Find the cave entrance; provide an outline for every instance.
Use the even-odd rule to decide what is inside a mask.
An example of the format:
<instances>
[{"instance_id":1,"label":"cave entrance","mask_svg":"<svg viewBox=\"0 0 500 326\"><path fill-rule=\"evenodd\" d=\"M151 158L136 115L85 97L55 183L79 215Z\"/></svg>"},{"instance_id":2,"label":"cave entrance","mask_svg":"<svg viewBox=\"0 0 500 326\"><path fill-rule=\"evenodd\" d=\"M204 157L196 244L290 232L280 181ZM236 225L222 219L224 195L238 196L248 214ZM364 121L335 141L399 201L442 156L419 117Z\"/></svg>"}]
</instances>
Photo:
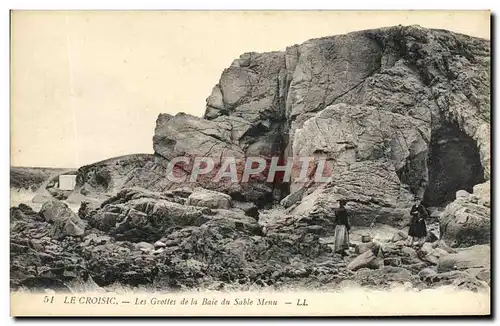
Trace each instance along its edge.
<instances>
[{"instance_id":1,"label":"cave entrance","mask_svg":"<svg viewBox=\"0 0 500 326\"><path fill-rule=\"evenodd\" d=\"M484 175L479 153L478 149L474 140L459 129L458 125L449 123L445 123L432 133L427 165L428 169L429 182L424 195L423 201L428 206L443 206L454 200L456 191L463 189L472 193L473 186L484 181Z\"/></svg>"}]
</instances>

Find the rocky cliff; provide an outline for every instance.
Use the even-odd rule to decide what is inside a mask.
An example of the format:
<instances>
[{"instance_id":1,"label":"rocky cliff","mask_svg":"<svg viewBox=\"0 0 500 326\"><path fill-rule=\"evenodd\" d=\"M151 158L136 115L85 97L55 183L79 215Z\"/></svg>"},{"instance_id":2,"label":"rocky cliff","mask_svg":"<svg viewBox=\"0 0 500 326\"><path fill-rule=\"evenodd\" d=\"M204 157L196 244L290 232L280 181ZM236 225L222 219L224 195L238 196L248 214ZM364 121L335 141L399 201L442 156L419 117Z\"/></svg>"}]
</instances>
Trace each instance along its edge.
<instances>
[{"instance_id":1,"label":"rocky cliff","mask_svg":"<svg viewBox=\"0 0 500 326\"><path fill-rule=\"evenodd\" d=\"M83 280L86 286L109 286L116 283L174 289L201 287L221 289L229 283L249 289L255 286L327 288L338 287L347 280L363 286L389 287L393 282L418 289L446 284L451 284L476 290L489 286L490 201L490 41L445 31L425 29L417 26L398 26L310 40L280 52L244 54L225 69L208 99L204 117L162 114L158 117L153 139L154 153L115 158L80 168L77 179L77 188L69 199L94 198L82 204L77 217L62 202L48 202L38 213L25 206L11 208L11 283L13 287L61 286L71 288ZM266 178L267 168L248 183L215 182L207 175L196 182L173 183L166 179L166 166L178 156L215 158L218 165L223 157L277 157L283 165L292 157L324 157L329 162L331 179L328 183L300 182L294 171L290 182ZM331 216L338 199L346 199L352 226L350 255L344 259L332 252L333 225ZM416 251L408 244L405 226L409 220L409 209L417 197L430 207L427 243ZM187 174L192 165L191 160L180 168L180 174Z\"/></svg>"},{"instance_id":2,"label":"rocky cliff","mask_svg":"<svg viewBox=\"0 0 500 326\"><path fill-rule=\"evenodd\" d=\"M261 204L278 200L291 193L297 193L288 205L298 204L294 209L297 214L320 210L328 212L339 198L349 199L357 217L354 223L364 225L375 219L398 225L416 196L431 206L441 206L453 200L456 191L461 189L472 191L473 186L490 178L490 43L486 40L441 30L432 30L414 26L399 26L310 40L280 52L243 54L226 69L207 100L207 108L203 118L180 114L175 116L163 115L158 118L154 141L155 153L167 160L179 155L284 157L311 156L326 156L333 167L333 181L326 185L296 183L282 184L262 182L250 185L248 190L231 189L230 193Z\"/></svg>"}]
</instances>

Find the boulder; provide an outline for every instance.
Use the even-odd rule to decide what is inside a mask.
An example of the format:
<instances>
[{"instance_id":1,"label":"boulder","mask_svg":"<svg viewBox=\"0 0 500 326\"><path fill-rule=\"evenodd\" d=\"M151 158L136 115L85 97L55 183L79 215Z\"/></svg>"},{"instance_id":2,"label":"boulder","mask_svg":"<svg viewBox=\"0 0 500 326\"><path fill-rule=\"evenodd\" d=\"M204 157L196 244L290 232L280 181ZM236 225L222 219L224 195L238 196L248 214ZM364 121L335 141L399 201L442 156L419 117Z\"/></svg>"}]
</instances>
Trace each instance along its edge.
<instances>
[{"instance_id":1,"label":"boulder","mask_svg":"<svg viewBox=\"0 0 500 326\"><path fill-rule=\"evenodd\" d=\"M81 236L85 233L86 223L81 219L64 203L55 199L44 204L39 213L46 221L52 224L50 235L56 239L61 239L67 236Z\"/></svg>"},{"instance_id":2,"label":"boulder","mask_svg":"<svg viewBox=\"0 0 500 326\"><path fill-rule=\"evenodd\" d=\"M479 184L478 184L473 187L473 195L478 198L477 199L477 203L482 206L491 207L491 189L490 180L487 181L483 183Z\"/></svg>"},{"instance_id":3,"label":"boulder","mask_svg":"<svg viewBox=\"0 0 500 326\"><path fill-rule=\"evenodd\" d=\"M67 236L71 236L78 237L83 236L85 232L86 224L84 221L76 217L77 218L70 218L66 220L56 221L53 225L50 233L53 238L57 239L61 239Z\"/></svg>"},{"instance_id":4,"label":"boulder","mask_svg":"<svg viewBox=\"0 0 500 326\"><path fill-rule=\"evenodd\" d=\"M408 257L412 258L416 258L417 256L417 252L413 248L404 246L401 250L402 254Z\"/></svg>"},{"instance_id":5,"label":"boulder","mask_svg":"<svg viewBox=\"0 0 500 326\"><path fill-rule=\"evenodd\" d=\"M10 208L10 214L11 228L13 223L17 221L23 221L27 222L31 220L44 220L44 218L42 217L29 206L25 204L19 204L18 206Z\"/></svg>"},{"instance_id":6,"label":"boulder","mask_svg":"<svg viewBox=\"0 0 500 326\"><path fill-rule=\"evenodd\" d=\"M402 265L402 262L400 257L387 257L389 258L385 258L383 261L384 266L389 266L398 267Z\"/></svg>"},{"instance_id":7,"label":"boulder","mask_svg":"<svg viewBox=\"0 0 500 326\"><path fill-rule=\"evenodd\" d=\"M68 205L56 199L54 199L44 203L39 213L45 220L50 223L54 222L68 219L74 217L75 213L68 207Z\"/></svg>"},{"instance_id":8,"label":"boulder","mask_svg":"<svg viewBox=\"0 0 500 326\"><path fill-rule=\"evenodd\" d=\"M154 248L162 248L166 247L166 244L165 243L158 240L158 242L157 240L154 244Z\"/></svg>"},{"instance_id":9,"label":"boulder","mask_svg":"<svg viewBox=\"0 0 500 326\"><path fill-rule=\"evenodd\" d=\"M408 234L406 232L402 231L398 231L398 232L394 234L393 238L390 240L393 242L397 242L403 240L407 240L408 238Z\"/></svg>"},{"instance_id":10,"label":"boulder","mask_svg":"<svg viewBox=\"0 0 500 326\"><path fill-rule=\"evenodd\" d=\"M456 192L456 199L467 199L469 198L471 194L464 190L460 190Z\"/></svg>"},{"instance_id":11,"label":"boulder","mask_svg":"<svg viewBox=\"0 0 500 326\"><path fill-rule=\"evenodd\" d=\"M466 270L472 268L487 268L489 269L491 265L490 260L490 245L477 245L469 248L464 249L456 253L440 256L438 264L438 272L446 272L456 270Z\"/></svg>"},{"instance_id":12,"label":"boulder","mask_svg":"<svg viewBox=\"0 0 500 326\"><path fill-rule=\"evenodd\" d=\"M474 292L483 291L488 291L489 289L488 283L479 279L472 275L466 272L460 271L453 271L438 273L430 269L426 268L419 273L419 278L428 285L438 288L442 286L452 286L456 288Z\"/></svg>"},{"instance_id":13,"label":"boulder","mask_svg":"<svg viewBox=\"0 0 500 326\"><path fill-rule=\"evenodd\" d=\"M425 261L426 261L433 265L437 265L439 260L439 254L438 254L433 251L429 253L425 256Z\"/></svg>"},{"instance_id":14,"label":"boulder","mask_svg":"<svg viewBox=\"0 0 500 326\"><path fill-rule=\"evenodd\" d=\"M402 267L384 266L379 269L374 270L367 268L363 268L357 271L354 276L354 280L362 286L367 287L373 288L377 290L388 289L392 287L394 282L398 282L398 285L402 285L406 282L413 282L413 277L412 273L408 270Z\"/></svg>"},{"instance_id":15,"label":"boulder","mask_svg":"<svg viewBox=\"0 0 500 326\"><path fill-rule=\"evenodd\" d=\"M490 243L491 219L491 211L490 207L478 204L471 200L472 195L466 198L462 197L458 198L447 206L441 215L442 239L453 247L468 247L473 245Z\"/></svg>"},{"instance_id":16,"label":"boulder","mask_svg":"<svg viewBox=\"0 0 500 326\"><path fill-rule=\"evenodd\" d=\"M438 248L443 250L447 252L448 253L457 253L457 251L446 244L447 243L442 240L440 240L433 243L432 242L432 247L434 248Z\"/></svg>"},{"instance_id":17,"label":"boulder","mask_svg":"<svg viewBox=\"0 0 500 326\"><path fill-rule=\"evenodd\" d=\"M166 200L169 199L160 193L156 193L145 191L138 189L125 189L118 194L102 204L102 207L93 214L89 221L90 225L111 235L118 240L124 240L137 242L144 241L153 243L162 238L166 231L172 228L189 226L193 225L198 226L208 221L203 212L208 209L184 205Z\"/></svg>"},{"instance_id":18,"label":"boulder","mask_svg":"<svg viewBox=\"0 0 500 326\"><path fill-rule=\"evenodd\" d=\"M87 268L95 281L100 286L105 286L115 283L119 283L125 285L137 286L141 284L151 284L155 276L158 272L159 257L152 254L151 244L144 244L140 243L135 245L128 242L112 242L90 246L82 247L82 255L86 258Z\"/></svg>"},{"instance_id":19,"label":"boulder","mask_svg":"<svg viewBox=\"0 0 500 326\"><path fill-rule=\"evenodd\" d=\"M365 268L376 269L380 267L379 263L376 256L374 254L372 250L370 250L363 253L358 256L347 265L347 269L354 271L359 270L357 269Z\"/></svg>"},{"instance_id":20,"label":"boulder","mask_svg":"<svg viewBox=\"0 0 500 326\"><path fill-rule=\"evenodd\" d=\"M197 188L187 199L186 205L190 205L210 208L217 209L230 209L232 206L232 200L230 196L226 194L201 188Z\"/></svg>"},{"instance_id":21,"label":"boulder","mask_svg":"<svg viewBox=\"0 0 500 326\"><path fill-rule=\"evenodd\" d=\"M189 206L185 206L167 201L147 199L145 198L129 202L127 206L122 210L118 206L119 214L114 228L111 232L117 239L133 241L144 241L153 242L159 239L168 228L179 226L200 225L207 221L201 211ZM103 210L105 212L109 209L105 207ZM96 215L95 220L99 217ZM129 207L133 209L126 209Z\"/></svg>"},{"instance_id":22,"label":"boulder","mask_svg":"<svg viewBox=\"0 0 500 326\"><path fill-rule=\"evenodd\" d=\"M358 254L362 254L368 251L375 251L378 246L379 248L379 245L377 243L373 242L370 242L366 243L361 243L355 246L355 253Z\"/></svg>"},{"instance_id":23,"label":"boulder","mask_svg":"<svg viewBox=\"0 0 500 326\"><path fill-rule=\"evenodd\" d=\"M281 200L280 204L285 208L288 208L294 205L301 200L305 193L307 189L304 187L301 188L291 193L287 196Z\"/></svg>"},{"instance_id":24,"label":"boulder","mask_svg":"<svg viewBox=\"0 0 500 326\"><path fill-rule=\"evenodd\" d=\"M246 215L253 217L258 220L259 216L259 212L258 207L254 203L250 202L233 201L233 208L243 211Z\"/></svg>"},{"instance_id":25,"label":"boulder","mask_svg":"<svg viewBox=\"0 0 500 326\"><path fill-rule=\"evenodd\" d=\"M426 254L428 254L432 252L433 250L433 245L430 243L428 242L426 242L421 246L420 251Z\"/></svg>"},{"instance_id":26,"label":"boulder","mask_svg":"<svg viewBox=\"0 0 500 326\"><path fill-rule=\"evenodd\" d=\"M362 243L368 243L372 241L372 239L370 235L362 235L361 238Z\"/></svg>"},{"instance_id":27,"label":"boulder","mask_svg":"<svg viewBox=\"0 0 500 326\"><path fill-rule=\"evenodd\" d=\"M247 233L252 234L261 235L262 231L261 227L254 218L234 211L219 209L214 210L214 214L206 217L209 221L207 225L220 227L224 225L224 228L239 230L243 230Z\"/></svg>"},{"instance_id":28,"label":"boulder","mask_svg":"<svg viewBox=\"0 0 500 326\"><path fill-rule=\"evenodd\" d=\"M423 268L418 274L419 278L423 281L428 282L433 282L437 276L438 274L434 269L430 268Z\"/></svg>"}]
</instances>

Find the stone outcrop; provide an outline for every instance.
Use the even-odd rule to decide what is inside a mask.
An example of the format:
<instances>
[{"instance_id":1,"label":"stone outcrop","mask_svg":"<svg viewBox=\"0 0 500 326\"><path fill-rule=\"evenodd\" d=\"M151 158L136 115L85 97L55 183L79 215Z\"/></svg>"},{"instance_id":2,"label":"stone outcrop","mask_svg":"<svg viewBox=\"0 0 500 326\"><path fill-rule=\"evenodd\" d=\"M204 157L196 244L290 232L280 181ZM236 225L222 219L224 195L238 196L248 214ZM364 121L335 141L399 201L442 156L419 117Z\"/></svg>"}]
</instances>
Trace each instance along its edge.
<instances>
[{"instance_id":1,"label":"stone outcrop","mask_svg":"<svg viewBox=\"0 0 500 326\"><path fill-rule=\"evenodd\" d=\"M451 245L455 247L468 247L474 245L485 244L489 244L491 240L491 223L490 192L490 181L482 184L476 185L472 194L462 190L458 191L456 198L453 202L446 206L440 217L442 232L442 238Z\"/></svg>"},{"instance_id":2,"label":"stone outcrop","mask_svg":"<svg viewBox=\"0 0 500 326\"><path fill-rule=\"evenodd\" d=\"M377 258L372 251L373 250L368 250L358 256L346 266L350 270L355 271L361 268L367 268L376 269L380 267L378 261L377 263Z\"/></svg>"},{"instance_id":3,"label":"stone outcrop","mask_svg":"<svg viewBox=\"0 0 500 326\"><path fill-rule=\"evenodd\" d=\"M355 223L364 225L377 216L381 223L399 224L409 217L406 213L415 196L426 199L435 206L450 201L450 195L462 188L471 191L475 184L489 179L490 171L489 127L490 123L490 47L488 41L445 31L425 29L417 26L399 26L310 40L280 52L244 54L225 70L207 101L207 109L203 119L184 114L162 115L158 118L154 141L155 153L169 160L181 155L218 157L231 156L292 157L301 156L324 157L329 161L334 181L315 192L317 184L266 182L259 178L245 190L229 188L221 190L234 197L238 195L261 204L292 192L296 195L284 204L288 206L301 200L308 202L307 207L299 204L297 214L306 210L317 211L320 205L327 210L333 209L336 201L322 198L345 198L353 201L350 208L360 217ZM448 179L443 176L442 151L455 158L445 168L450 171ZM308 188L303 192L295 192L303 187Z\"/></svg>"},{"instance_id":4,"label":"stone outcrop","mask_svg":"<svg viewBox=\"0 0 500 326\"><path fill-rule=\"evenodd\" d=\"M125 188L140 187L149 189L153 191L161 191L167 189L168 183L165 170L168 162L161 157L149 154L133 154L109 159L92 164L84 166L78 169L75 189L68 199L73 202L87 201L96 199L101 202L110 197L117 194L120 190Z\"/></svg>"},{"instance_id":5,"label":"stone outcrop","mask_svg":"<svg viewBox=\"0 0 500 326\"><path fill-rule=\"evenodd\" d=\"M154 242L160 239L164 232L170 228L181 227L192 225L202 225L206 220L203 215L202 210L192 206L187 206L174 202L168 200L168 197L160 194L142 190L135 188L131 189L127 188L122 191L102 204L100 209L90 218L89 224L93 227L113 235L117 240L140 241Z\"/></svg>"},{"instance_id":6,"label":"stone outcrop","mask_svg":"<svg viewBox=\"0 0 500 326\"><path fill-rule=\"evenodd\" d=\"M187 205L191 205L216 209L218 208L223 209L229 209L233 206L231 196L218 192L208 190L201 188L197 188L187 199Z\"/></svg>"},{"instance_id":7,"label":"stone outcrop","mask_svg":"<svg viewBox=\"0 0 500 326\"><path fill-rule=\"evenodd\" d=\"M410 26L399 26L313 39L277 52L244 54L225 69L207 101L205 116L159 114L153 138L154 154L137 154L111 159L79 168L76 187L67 201L85 201L76 215L63 203L51 200L37 213L24 206L11 209L11 285L36 289L40 285L67 289L77 285L106 287L116 283L173 290L197 287L220 290L226 286L283 288L287 286L329 289L349 283L384 289L396 285L419 289L449 284L474 290L487 288L490 277L489 253L490 223L490 45L489 41L446 31ZM339 199L346 199L352 229L375 234L381 224L392 230L387 237L370 236L367 243L353 243L346 260L332 252L333 212ZM427 243L421 248L411 248L401 229L408 224L410 207L417 198L434 207L429 222ZM280 174L268 179L270 159L276 157L280 166L299 156L326 160L326 182L311 180L320 168L316 160L307 165L306 180L299 180L300 172L294 166L289 183ZM244 157L263 158L267 167L246 182L213 179L226 158L235 158L236 176L241 179ZM197 157L212 157L216 169L193 180L189 176ZM168 177L168 164L175 165L174 176L183 180L175 182ZM186 157L186 162L171 162L178 157Z\"/></svg>"},{"instance_id":8,"label":"stone outcrop","mask_svg":"<svg viewBox=\"0 0 500 326\"><path fill-rule=\"evenodd\" d=\"M363 286L381 289L398 285L421 289L449 284L474 290L487 289L490 279L489 246L477 246L458 251L448 247L442 240L426 244L419 252L409 247L406 242L389 237L365 243L355 241L346 259L332 251L333 243L328 240L328 224L320 225L321 220L302 220L292 216L276 218L264 214L259 221L238 210L190 206L187 201L183 204L176 202L178 198L137 188L123 190L99 207L79 210L82 218L90 224L82 236L50 237L50 225L43 216L52 216L51 221L63 220L66 213L63 209L50 211L58 213L49 215L47 207L38 213L23 205L11 209L11 284L13 288L50 289L63 291L96 290L118 283L124 286L169 289L205 288L209 289L270 287L274 289L305 287L323 289L340 287L342 282L350 281ZM420 273L426 268L431 270L431 276ZM175 193L186 196L186 191ZM437 257L437 262L428 258Z\"/></svg>"},{"instance_id":9,"label":"stone outcrop","mask_svg":"<svg viewBox=\"0 0 500 326\"><path fill-rule=\"evenodd\" d=\"M72 250L79 242L78 238L69 235L62 237L53 237L53 230L50 223L46 219L49 215L52 225L66 220L71 217L58 202L47 204L39 214L26 205L11 208L10 233L10 257L11 261L10 268L10 282L13 289L21 287L36 289L48 288L59 291L67 291L74 290L75 286L92 282L85 268L85 261ZM60 217L52 213L62 213Z\"/></svg>"},{"instance_id":10,"label":"stone outcrop","mask_svg":"<svg viewBox=\"0 0 500 326\"><path fill-rule=\"evenodd\" d=\"M45 203L42 207L39 213L45 220L46 222L51 223L52 226L49 234L56 239L61 239L67 236L72 236L74 237L83 235L87 224L81 219L64 203L55 199Z\"/></svg>"},{"instance_id":11,"label":"stone outcrop","mask_svg":"<svg viewBox=\"0 0 500 326\"><path fill-rule=\"evenodd\" d=\"M490 254L491 249L489 245L477 245L462 250L456 253L454 253L441 257L438 264L438 271L443 272L455 270L468 270L472 268L491 268L491 252Z\"/></svg>"},{"instance_id":12,"label":"stone outcrop","mask_svg":"<svg viewBox=\"0 0 500 326\"><path fill-rule=\"evenodd\" d=\"M157 119L153 142L154 154L135 155L112 159L83 167L79 170L76 193L86 195L97 193L113 196L121 189L136 186L154 191L163 191L189 185L226 193L234 200L254 203L262 209L292 193L282 204L297 210L294 214L315 214L322 210L329 212L336 204L332 197L351 200L350 207L358 218L353 222L363 226L374 221L400 226L409 218L407 211L415 197L423 198L430 206L441 206L453 200L455 192L461 189L471 192L474 185L490 179L490 43L486 40L441 30L424 29L418 26L396 26L315 39L277 52L244 54L224 70L218 83L207 100L206 112L202 118L180 113L176 115L162 114ZM170 161L179 156L187 157L190 161L174 165L179 176L189 175L196 156L212 157L218 170L224 157L234 157L237 161L239 178L243 167L238 161L246 157L277 158L285 165L288 157L308 156L326 159L334 180L327 184L298 182L296 170L292 174L292 183L282 183L279 177L267 181L267 169L252 177L249 183L214 181L212 173L179 184L166 179L166 169ZM311 163L309 175L318 167Z\"/></svg>"}]
</instances>

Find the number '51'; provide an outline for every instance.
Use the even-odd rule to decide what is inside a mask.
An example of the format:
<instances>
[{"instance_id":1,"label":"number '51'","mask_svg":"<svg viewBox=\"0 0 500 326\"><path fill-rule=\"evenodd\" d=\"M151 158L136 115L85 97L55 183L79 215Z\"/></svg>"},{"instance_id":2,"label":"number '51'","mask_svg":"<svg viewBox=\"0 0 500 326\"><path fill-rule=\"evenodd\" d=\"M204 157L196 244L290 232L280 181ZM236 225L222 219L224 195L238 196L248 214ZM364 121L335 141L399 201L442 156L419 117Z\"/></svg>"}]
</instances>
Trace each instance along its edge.
<instances>
[{"instance_id":1,"label":"number '51'","mask_svg":"<svg viewBox=\"0 0 500 326\"><path fill-rule=\"evenodd\" d=\"M43 302L46 303L53 303L54 299L54 296L44 296Z\"/></svg>"}]
</instances>

